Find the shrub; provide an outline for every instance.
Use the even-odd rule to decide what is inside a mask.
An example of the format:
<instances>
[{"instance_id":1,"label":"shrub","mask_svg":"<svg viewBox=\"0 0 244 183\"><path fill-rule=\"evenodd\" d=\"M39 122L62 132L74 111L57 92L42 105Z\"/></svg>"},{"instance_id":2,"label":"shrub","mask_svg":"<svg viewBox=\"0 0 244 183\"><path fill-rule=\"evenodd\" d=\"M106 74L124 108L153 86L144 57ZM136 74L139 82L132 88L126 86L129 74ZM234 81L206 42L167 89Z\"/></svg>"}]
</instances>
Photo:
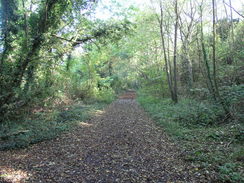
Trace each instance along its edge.
<instances>
[{"instance_id":1,"label":"shrub","mask_svg":"<svg viewBox=\"0 0 244 183\"><path fill-rule=\"evenodd\" d=\"M102 88L100 91L99 89L96 95L96 100L99 102L111 103L115 98L115 93L113 89L111 88Z\"/></svg>"},{"instance_id":2,"label":"shrub","mask_svg":"<svg viewBox=\"0 0 244 183\"><path fill-rule=\"evenodd\" d=\"M16 121L5 122L0 124L0 150L4 150L18 148L22 148L34 143L38 143L38 142L54 138L63 132L68 130L75 126L77 122L85 120L89 118L94 111L101 109L107 104L103 103L97 103L89 105L85 105L82 103L78 103L71 106L67 106L62 110L54 110L47 112L38 112L34 115L28 116L24 119Z\"/></svg>"},{"instance_id":3,"label":"shrub","mask_svg":"<svg viewBox=\"0 0 244 183\"><path fill-rule=\"evenodd\" d=\"M184 159L191 162L194 166L200 167L196 171L197 174L211 174L211 182L243 182L243 134L243 123L237 120L229 120L228 123L222 123L225 116L221 106L210 102L204 101L200 102L192 99L182 99L176 104L172 103L171 99L157 98L144 90L139 90L137 99L144 108L155 120L178 144L182 152ZM237 102L236 98L242 95L240 90L236 88L230 87L237 94L233 98L229 100L231 105Z\"/></svg>"},{"instance_id":4,"label":"shrub","mask_svg":"<svg viewBox=\"0 0 244 183\"><path fill-rule=\"evenodd\" d=\"M170 102L170 99L163 99L157 98L150 96L140 95L139 93L139 97L138 100L147 111L152 114L152 116L161 120L162 121L166 120L166 121L170 120L170 121L179 123L183 126L193 126L198 125L205 126L215 124L219 121L220 121L222 117L224 114L220 106L217 106L212 104L200 102L196 101L192 99L184 99L180 100L178 104L173 104L175 103Z\"/></svg>"}]
</instances>

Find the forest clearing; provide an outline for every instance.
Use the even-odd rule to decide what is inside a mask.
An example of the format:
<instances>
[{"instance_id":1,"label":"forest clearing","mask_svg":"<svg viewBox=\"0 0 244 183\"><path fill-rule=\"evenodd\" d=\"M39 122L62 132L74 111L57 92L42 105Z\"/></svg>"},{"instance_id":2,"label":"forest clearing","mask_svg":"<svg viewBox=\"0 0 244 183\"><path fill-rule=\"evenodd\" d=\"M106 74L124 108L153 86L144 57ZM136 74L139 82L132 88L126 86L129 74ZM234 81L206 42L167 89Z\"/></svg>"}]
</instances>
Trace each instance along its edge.
<instances>
[{"instance_id":1,"label":"forest clearing","mask_svg":"<svg viewBox=\"0 0 244 183\"><path fill-rule=\"evenodd\" d=\"M65 183L72 182L91 183L101 182L162 183L179 182L188 183L209 182L244 183L244 2L240 0L69 0L0 0L0 7L0 183L49 182Z\"/></svg>"}]
</instances>

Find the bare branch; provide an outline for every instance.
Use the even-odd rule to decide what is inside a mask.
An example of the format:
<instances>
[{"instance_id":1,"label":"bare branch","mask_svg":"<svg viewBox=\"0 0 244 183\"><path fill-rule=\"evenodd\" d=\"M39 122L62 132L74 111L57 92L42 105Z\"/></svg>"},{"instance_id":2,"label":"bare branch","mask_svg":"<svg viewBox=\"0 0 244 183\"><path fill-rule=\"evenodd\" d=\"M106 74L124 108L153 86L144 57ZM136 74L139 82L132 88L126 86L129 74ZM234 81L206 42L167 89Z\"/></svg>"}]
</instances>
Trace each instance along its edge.
<instances>
[{"instance_id":1,"label":"bare branch","mask_svg":"<svg viewBox=\"0 0 244 183\"><path fill-rule=\"evenodd\" d=\"M244 15L241 14L231 6L224 1L225 4L236 12L237 14L243 18L244 18Z\"/></svg>"}]
</instances>

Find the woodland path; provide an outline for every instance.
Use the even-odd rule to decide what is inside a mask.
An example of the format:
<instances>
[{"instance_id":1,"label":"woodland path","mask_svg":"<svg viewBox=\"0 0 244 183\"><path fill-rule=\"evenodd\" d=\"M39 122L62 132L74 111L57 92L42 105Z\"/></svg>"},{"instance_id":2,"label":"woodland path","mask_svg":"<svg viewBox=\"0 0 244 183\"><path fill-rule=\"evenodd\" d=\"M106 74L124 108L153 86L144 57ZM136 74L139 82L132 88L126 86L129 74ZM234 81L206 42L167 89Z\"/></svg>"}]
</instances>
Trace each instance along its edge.
<instances>
[{"instance_id":1,"label":"woodland path","mask_svg":"<svg viewBox=\"0 0 244 183\"><path fill-rule=\"evenodd\" d=\"M80 126L68 133L66 133L55 139L37 144L25 149L2 152L0 152L0 172L3 176L6 173L5 181L0 179L0 182L32 182L36 183L40 182L47 183L77 183L75 182L93 183L97 182L102 183L124 182L129 183L158 182L156 183L173 182L201 182L193 177L196 177L190 173L190 166L185 163L181 160L180 154L177 148L162 130L158 127L154 123L139 106L134 99L134 93L128 93L114 102L105 109L88 121L80 123Z\"/></svg>"}]
</instances>

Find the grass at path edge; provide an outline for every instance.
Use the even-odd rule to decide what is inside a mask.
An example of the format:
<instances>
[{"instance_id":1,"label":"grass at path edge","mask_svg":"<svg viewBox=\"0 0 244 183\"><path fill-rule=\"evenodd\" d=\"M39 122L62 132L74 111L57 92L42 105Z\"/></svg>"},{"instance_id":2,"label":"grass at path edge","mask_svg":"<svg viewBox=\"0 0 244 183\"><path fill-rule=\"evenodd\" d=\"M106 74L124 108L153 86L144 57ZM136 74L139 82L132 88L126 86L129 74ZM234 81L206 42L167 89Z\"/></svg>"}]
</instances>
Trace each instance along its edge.
<instances>
[{"instance_id":1,"label":"grass at path edge","mask_svg":"<svg viewBox=\"0 0 244 183\"><path fill-rule=\"evenodd\" d=\"M68 106L63 106L62 109L57 109L55 108L51 110L44 112L37 112L31 115L19 120L13 121L8 121L0 124L0 150L7 150L19 148L23 148L28 146L42 141L51 139L56 137L62 133L71 129L76 126L77 122L83 121L89 119L96 111L101 110L108 105L108 102L95 102L87 104L81 102Z\"/></svg>"},{"instance_id":2,"label":"grass at path edge","mask_svg":"<svg viewBox=\"0 0 244 183\"><path fill-rule=\"evenodd\" d=\"M194 164L195 169L191 170L200 175L208 177L210 181L239 183L244 182L243 169L244 165L243 130L243 124L239 121L224 123L220 123L223 114L219 107L208 103L202 103L189 99L182 99L178 104L174 104L168 99L154 97L139 91L137 95L137 100L145 110L171 137L178 145L182 152L183 158L187 161Z\"/></svg>"}]
</instances>

